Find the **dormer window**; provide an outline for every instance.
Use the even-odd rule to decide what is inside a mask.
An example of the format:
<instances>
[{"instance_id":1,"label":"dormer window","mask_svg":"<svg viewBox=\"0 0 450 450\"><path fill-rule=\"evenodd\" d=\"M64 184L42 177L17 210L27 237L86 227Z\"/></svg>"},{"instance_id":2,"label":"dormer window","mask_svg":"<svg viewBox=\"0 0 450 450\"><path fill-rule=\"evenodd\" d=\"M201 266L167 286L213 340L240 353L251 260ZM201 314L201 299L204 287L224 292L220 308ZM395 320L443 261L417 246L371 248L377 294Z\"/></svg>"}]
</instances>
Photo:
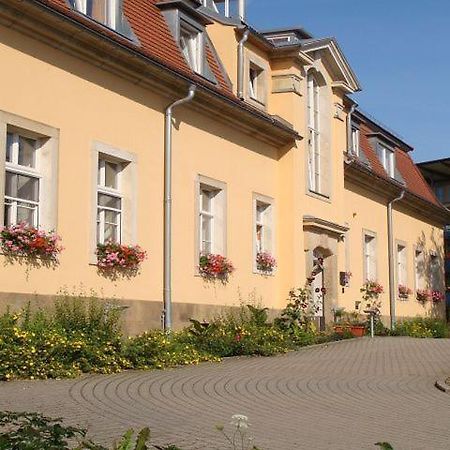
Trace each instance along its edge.
<instances>
[{"instance_id":1,"label":"dormer window","mask_svg":"<svg viewBox=\"0 0 450 450\"><path fill-rule=\"evenodd\" d=\"M382 144L378 142L377 149L377 154L380 161L388 175L392 178L395 178L395 155L393 150Z\"/></svg>"},{"instance_id":2,"label":"dormer window","mask_svg":"<svg viewBox=\"0 0 450 450\"><path fill-rule=\"evenodd\" d=\"M130 27L123 14L123 0L69 0L74 9L96 21L131 39L136 39Z\"/></svg>"},{"instance_id":3,"label":"dormer window","mask_svg":"<svg viewBox=\"0 0 450 450\"><path fill-rule=\"evenodd\" d=\"M351 139L350 152L355 156L359 157L360 139L360 132L359 128L356 124L352 124L351 129Z\"/></svg>"},{"instance_id":4,"label":"dormer window","mask_svg":"<svg viewBox=\"0 0 450 450\"><path fill-rule=\"evenodd\" d=\"M200 74L202 73L203 49L203 37L201 32L187 23L183 22L180 25L180 47L186 60L193 71Z\"/></svg>"},{"instance_id":5,"label":"dormer window","mask_svg":"<svg viewBox=\"0 0 450 450\"><path fill-rule=\"evenodd\" d=\"M251 62L249 70L249 95L253 100L262 101L262 96L263 70Z\"/></svg>"},{"instance_id":6,"label":"dormer window","mask_svg":"<svg viewBox=\"0 0 450 450\"><path fill-rule=\"evenodd\" d=\"M203 0L203 5L211 9L215 12L219 14L228 18L238 18L245 21L245 0Z\"/></svg>"}]
</instances>

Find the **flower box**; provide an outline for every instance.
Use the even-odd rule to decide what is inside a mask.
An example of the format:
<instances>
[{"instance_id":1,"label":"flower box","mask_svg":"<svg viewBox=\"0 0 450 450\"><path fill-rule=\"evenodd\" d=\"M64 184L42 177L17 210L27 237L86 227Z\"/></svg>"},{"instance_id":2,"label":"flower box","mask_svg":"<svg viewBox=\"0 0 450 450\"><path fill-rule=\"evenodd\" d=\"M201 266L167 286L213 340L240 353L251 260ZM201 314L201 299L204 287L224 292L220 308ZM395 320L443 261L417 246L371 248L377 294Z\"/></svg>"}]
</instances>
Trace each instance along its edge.
<instances>
[{"instance_id":1,"label":"flower box","mask_svg":"<svg viewBox=\"0 0 450 450\"><path fill-rule=\"evenodd\" d=\"M6 227L0 231L0 246L4 255L11 258L19 257L23 257L35 259L39 259L45 262L57 263L59 254L64 249L61 245L61 238L53 231L49 232L36 228L24 222Z\"/></svg>"},{"instance_id":2,"label":"flower box","mask_svg":"<svg viewBox=\"0 0 450 450\"><path fill-rule=\"evenodd\" d=\"M265 274L272 274L276 266L276 261L274 257L270 254L266 252L258 252L256 258L256 262L257 270Z\"/></svg>"},{"instance_id":3,"label":"flower box","mask_svg":"<svg viewBox=\"0 0 450 450\"><path fill-rule=\"evenodd\" d=\"M444 293L441 293L443 292L437 290L433 290L432 292L431 290L431 299L433 303L440 303L444 301L445 297Z\"/></svg>"},{"instance_id":4,"label":"flower box","mask_svg":"<svg viewBox=\"0 0 450 450\"><path fill-rule=\"evenodd\" d=\"M431 300L431 292L428 290L422 289L418 289L416 292L416 297L417 301L423 305L427 302Z\"/></svg>"},{"instance_id":5,"label":"flower box","mask_svg":"<svg viewBox=\"0 0 450 450\"><path fill-rule=\"evenodd\" d=\"M141 263L146 259L147 255L145 251L138 245L124 245L110 241L104 244L98 244L96 252L97 260L97 266L104 271L115 271L134 272L138 271Z\"/></svg>"},{"instance_id":6,"label":"flower box","mask_svg":"<svg viewBox=\"0 0 450 450\"><path fill-rule=\"evenodd\" d=\"M398 288L398 295L400 299L407 300L412 292L412 290L406 286L402 285L399 285Z\"/></svg>"},{"instance_id":7,"label":"flower box","mask_svg":"<svg viewBox=\"0 0 450 450\"><path fill-rule=\"evenodd\" d=\"M225 257L221 255L215 254L205 254L200 256L199 265L199 272L201 276L205 279L209 281L219 280L225 283L228 282L229 277L235 269L230 261Z\"/></svg>"}]
</instances>

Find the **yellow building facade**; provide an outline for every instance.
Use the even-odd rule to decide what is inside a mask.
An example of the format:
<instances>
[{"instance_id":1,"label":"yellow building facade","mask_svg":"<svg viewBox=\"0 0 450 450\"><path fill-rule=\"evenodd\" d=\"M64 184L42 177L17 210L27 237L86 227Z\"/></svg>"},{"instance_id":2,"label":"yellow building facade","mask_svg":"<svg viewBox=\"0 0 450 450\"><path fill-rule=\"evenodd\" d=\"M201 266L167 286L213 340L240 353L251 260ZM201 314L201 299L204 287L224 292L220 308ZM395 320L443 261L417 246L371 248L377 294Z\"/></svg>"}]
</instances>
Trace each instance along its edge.
<instances>
[{"instance_id":1,"label":"yellow building facade","mask_svg":"<svg viewBox=\"0 0 450 450\"><path fill-rule=\"evenodd\" d=\"M275 310L284 308L290 288L302 286L320 259L323 268L313 287L320 290L321 314L324 323L332 320L332 308L344 307L351 312L361 297L359 290L366 279L375 279L384 287L382 314L387 318L443 313L443 305L423 306L414 299L416 289L444 290L442 227L448 217L412 163L409 146L355 108L348 95L360 90L358 81L334 39L315 39L303 30L277 30L260 34L244 24L245 3L241 1L235 15L229 2L197 1L158 2L145 0L106 1L107 14L95 2L56 0L0 0L0 57L2 61L0 107L0 220L10 226L24 217L38 227L59 232L64 247L56 267L35 267L0 255L0 306L20 306L29 301L37 305L50 304L61 289L94 291L99 295L125 304L127 327L132 334L160 324L164 305L164 156L167 149L166 107L187 95L190 86L196 87L192 100L174 109L171 125L172 159L171 295L174 327L186 323L190 317L205 319L250 297ZM106 277L96 267L96 243L111 238L126 244L139 244L149 255L134 277ZM206 281L199 273L199 257L205 253L225 255L236 268L227 283ZM256 255L265 252L276 259L276 268L268 275L257 268ZM388 202L403 196L392 205L392 247L389 259ZM27 164L21 153L31 141L35 162ZM414 292L406 299L397 298L400 281Z\"/></svg>"}]
</instances>

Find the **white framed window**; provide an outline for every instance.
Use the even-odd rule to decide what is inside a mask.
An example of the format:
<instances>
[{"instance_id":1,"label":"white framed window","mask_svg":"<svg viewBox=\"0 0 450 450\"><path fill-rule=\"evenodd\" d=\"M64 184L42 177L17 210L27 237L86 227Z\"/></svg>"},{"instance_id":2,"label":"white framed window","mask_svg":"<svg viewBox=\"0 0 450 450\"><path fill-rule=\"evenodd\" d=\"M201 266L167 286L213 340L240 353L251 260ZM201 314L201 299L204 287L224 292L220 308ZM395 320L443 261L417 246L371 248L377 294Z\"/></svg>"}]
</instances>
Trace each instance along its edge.
<instances>
[{"instance_id":1,"label":"white framed window","mask_svg":"<svg viewBox=\"0 0 450 450\"><path fill-rule=\"evenodd\" d=\"M203 0L203 5L211 8L217 13L229 18L240 18L244 21L245 13L245 0Z\"/></svg>"},{"instance_id":2,"label":"white framed window","mask_svg":"<svg viewBox=\"0 0 450 450\"><path fill-rule=\"evenodd\" d=\"M215 198L217 191L208 187L210 186L201 185L199 195L199 207L200 235L199 239L200 245L200 254L208 254L213 253L214 245L214 208Z\"/></svg>"},{"instance_id":3,"label":"white framed window","mask_svg":"<svg viewBox=\"0 0 450 450\"><path fill-rule=\"evenodd\" d=\"M28 135L24 135L24 132L8 130L6 138L5 183L4 210L4 226L14 225L23 222L38 228L40 224L39 216L40 194L40 181L42 176L39 170L39 162L38 153L40 146L39 140Z\"/></svg>"},{"instance_id":4,"label":"white framed window","mask_svg":"<svg viewBox=\"0 0 450 450\"><path fill-rule=\"evenodd\" d=\"M257 271L256 260L258 253L268 253L274 257L274 210L273 199L259 194L253 194L253 222L254 226L253 233L253 248L254 262L253 267L254 271Z\"/></svg>"},{"instance_id":5,"label":"white framed window","mask_svg":"<svg viewBox=\"0 0 450 450\"><path fill-rule=\"evenodd\" d=\"M307 114L309 138L308 139L308 169L309 189L314 192L321 193L321 167L320 122L319 118L320 114L320 89L316 79L313 74L309 73L307 77Z\"/></svg>"},{"instance_id":6,"label":"white framed window","mask_svg":"<svg viewBox=\"0 0 450 450\"><path fill-rule=\"evenodd\" d=\"M441 271L443 271L443 269L439 261L439 256L435 253L431 253L433 254L430 254L429 262L430 266L430 288L433 290L440 290L441 286Z\"/></svg>"},{"instance_id":7,"label":"white framed window","mask_svg":"<svg viewBox=\"0 0 450 450\"><path fill-rule=\"evenodd\" d=\"M363 240L363 260L364 268L363 266L364 278L367 281L375 281L377 278L376 248L376 236L372 233L364 233Z\"/></svg>"},{"instance_id":8,"label":"white framed window","mask_svg":"<svg viewBox=\"0 0 450 450\"><path fill-rule=\"evenodd\" d=\"M119 7L121 4L120 0L73 0L75 8L80 12L101 23L113 29L117 28L117 19Z\"/></svg>"},{"instance_id":9,"label":"white framed window","mask_svg":"<svg viewBox=\"0 0 450 450\"><path fill-rule=\"evenodd\" d=\"M416 290L422 289L426 289L425 276L425 269L426 271L425 262L425 257L424 252L421 248L417 248L414 253L415 286Z\"/></svg>"},{"instance_id":10,"label":"white framed window","mask_svg":"<svg viewBox=\"0 0 450 450\"><path fill-rule=\"evenodd\" d=\"M393 150L378 142L377 149L377 153L380 161L388 175L392 178L396 177L395 176L395 154Z\"/></svg>"},{"instance_id":11,"label":"white framed window","mask_svg":"<svg viewBox=\"0 0 450 450\"><path fill-rule=\"evenodd\" d=\"M360 140L360 132L359 128L353 125L352 124L351 131L351 153L356 156L359 156Z\"/></svg>"},{"instance_id":12,"label":"white framed window","mask_svg":"<svg viewBox=\"0 0 450 450\"><path fill-rule=\"evenodd\" d=\"M137 167L137 156L133 153L99 142L93 142L91 153L91 208L90 231L89 263L96 264L95 252L97 245L110 241L130 245L137 244L137 194L138 190Z\"/></svg>"},{"instance_id":13,"label":"white framed window","mask_svg":"<svg viewBox=\"0 0 450 450\"><path fill-rule=\"evenodd\" d=\"M397 244L397 255L396 259L397 267L397 285L407 286L408 281L407 276L407 247L403 244Z\"/></svg>"},{"instance_id":14,"label":"white framed window","mask_svg":"<svg viewBox=\"0 0 450 450\"><path fill-rule=\"evenodd\" d=\"M195 205L196 221L195 244L195 267L198 267L198 261L200 256L206 254L219 254L226 257L226 237L227 233L226 214L226 184L222 182L198 174L196 181L196 194Z\"/></svg>"},{"instance_id":15,"label":"white framed window","mask_svg":"<svg viewBox=\"0 0 450 450\"><path fill-rule=\"evenodd\" d=\"M251 99L258 101L262 103L264 102L264 70L253 63L250 63L249 72L249 95Z\"/></svg>"},{"instance_id":16,"label":"white framed window","mask_svg":"<svg viewBox=\"0 0 450 450\"><path fill-rule=\"evenodd\" d=\"M111 241L111 242L120 243L122 239L121 233L122 225L122 194L120 190L120 180L122 168L122 163L108 159L104 155L100 155L98 163L97 192L97 243L102 244Z\"/></svg>"},{"instance_id":17,"label":"white framed window","mask_svg":"<svg viewBox=\"0 0 450 450\"><path fill-rule=\"evenodd\" d=\"M180 27L180 36L179 41L182 52L186 60L193 71L200 74L202 73L203 57L203 37L201 31L181 20Z\"/></svg>"}]
</instances>

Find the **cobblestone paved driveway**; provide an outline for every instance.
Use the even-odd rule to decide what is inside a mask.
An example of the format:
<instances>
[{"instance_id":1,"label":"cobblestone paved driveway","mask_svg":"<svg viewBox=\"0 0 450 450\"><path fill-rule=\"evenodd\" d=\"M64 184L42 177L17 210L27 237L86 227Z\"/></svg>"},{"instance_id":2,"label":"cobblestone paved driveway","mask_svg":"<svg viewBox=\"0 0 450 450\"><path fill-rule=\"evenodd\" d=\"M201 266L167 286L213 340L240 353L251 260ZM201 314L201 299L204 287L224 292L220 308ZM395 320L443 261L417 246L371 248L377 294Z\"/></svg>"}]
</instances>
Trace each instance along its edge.
<instances>
[{"instance_id":1,"label":"cobblestone paved driveway","mask_svg":"<svg viewBox=\"0 0 450 450\"><path fill-rule=\"evenodd\" d=\"M376 449L373 444L380 440L392 442L397 450L450 450L450 395L438 391L433 385L436 379L450 375L450 340L421 340L405 338L379 338L372 340L365 338L309 348L278 357L230 359L218 364L207 364L161 372L128 372L111 376L89 376L77 380L0 383L0 409L44 411L48 415L65 417L68 423L87 427L104 442L109 442L130 427L151 426L155 443L175 443L186 450L201 449L208 450L225 449L219 434L213 427L218 423L228 423L232 414L241 413L249 416L257 444L265 450L327 449L340 450L355 450Z\"/></svg>"}]
</instances>

